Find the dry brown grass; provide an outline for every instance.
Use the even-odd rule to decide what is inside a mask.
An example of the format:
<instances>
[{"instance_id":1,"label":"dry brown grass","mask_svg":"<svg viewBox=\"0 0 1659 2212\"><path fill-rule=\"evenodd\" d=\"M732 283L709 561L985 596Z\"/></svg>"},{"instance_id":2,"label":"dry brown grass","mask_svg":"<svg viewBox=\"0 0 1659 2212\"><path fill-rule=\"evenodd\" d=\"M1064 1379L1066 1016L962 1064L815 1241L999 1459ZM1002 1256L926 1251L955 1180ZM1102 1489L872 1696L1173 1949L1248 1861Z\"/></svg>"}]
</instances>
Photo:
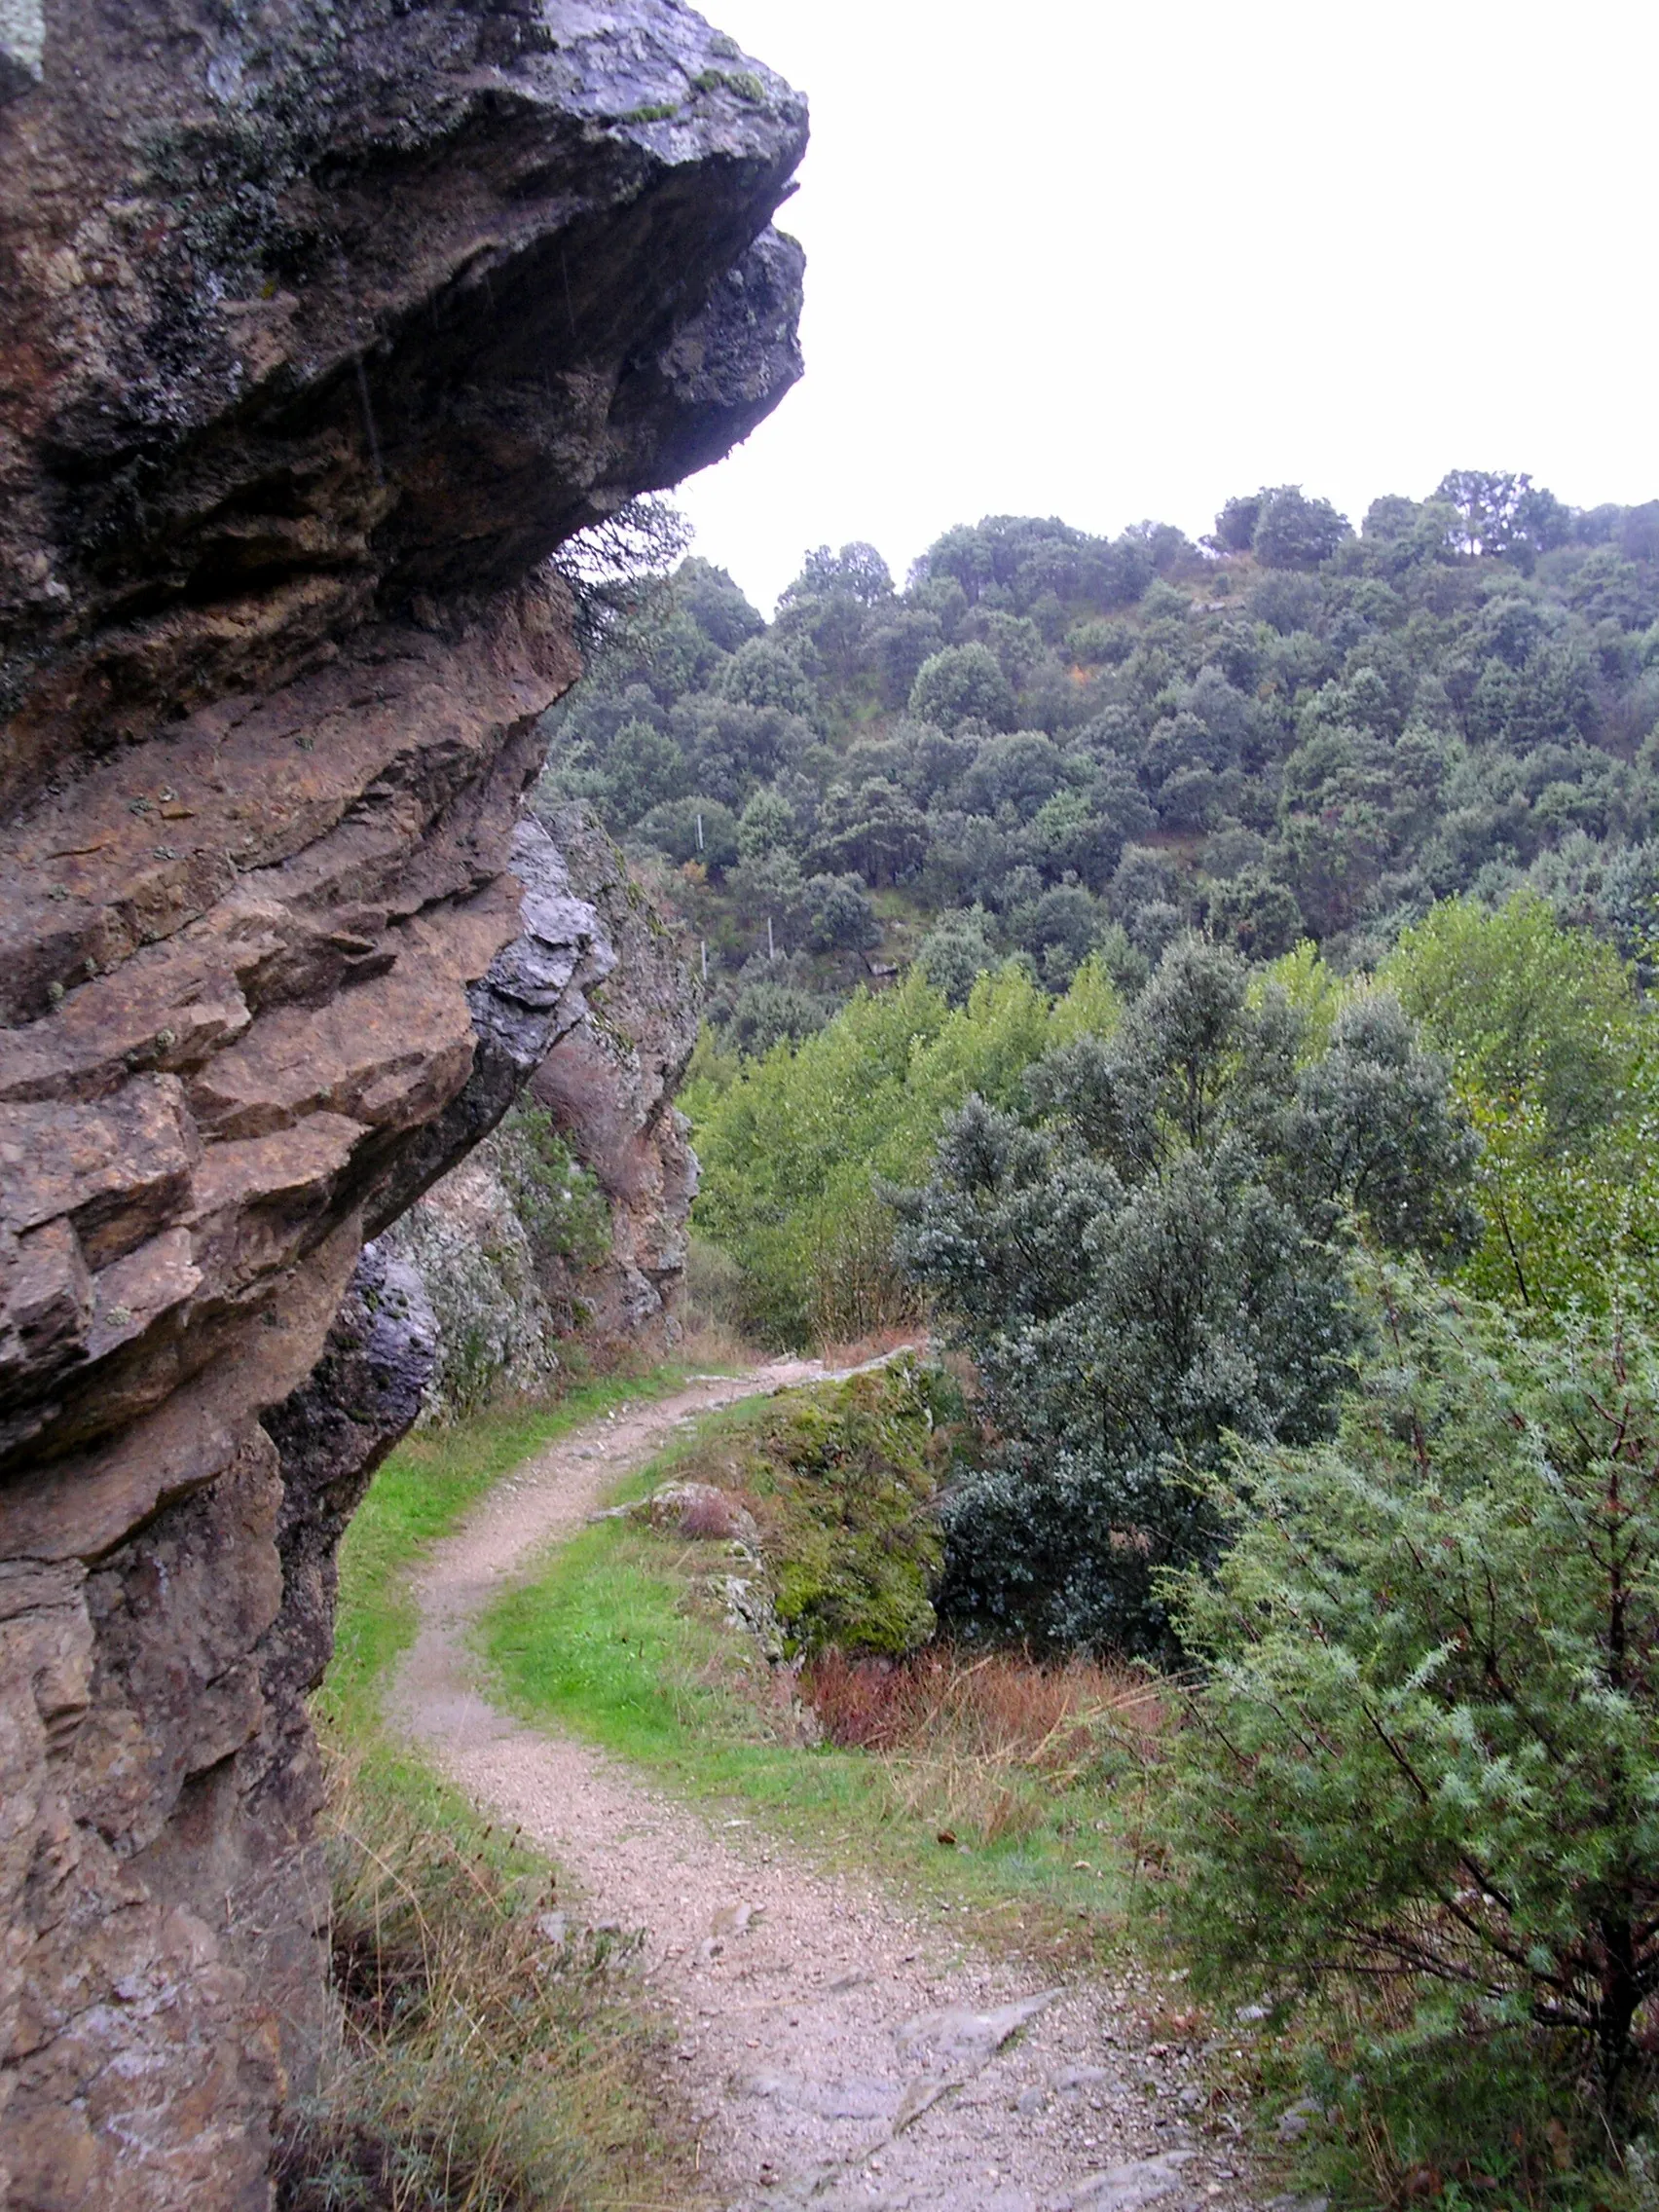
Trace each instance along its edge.
<instances>
[{"instance_id":1,"label":"dry brown grass","mask_svg":"<svg viewBox=\"0 0 1659 2212\"><path fill-rule=\"evenodd\" d=\"M814 1660L802 1674L801 1687L830 1742L883 1755L901 1802L915 1815L936 1819L950 1842L959 1830L986 1844L1036 1829L1047 1817L1055 1794L1078 1787L1112 1758L1145 1769L1171 1721L1169 1704L1155 1682L1132 1670L1080 1660L1047 1666L1015 1652L970 1655L940 1645L901 1662L850 1661L832 1652Z\"/></svg>"},{"instance_id":2,"label":"dry brown grass","mask_svg":"<svg viewBox=\"0 0 1659 2212\"><path fill-rule=\"evenodd\" d=\"M870 1329L856 1337L829 1339L818 1344L818 1354L828 1368L838 1369L860 1366L908 1348L925 1352L926 1341L913 1318Z\"/></svg>"},{"instance_id":3,"label":"dry brown grass","mask_svg":"<svg viewBox=\"0 0 1659 2212\"><path fill-rule=\"evenodd\" d=\"M276 2170L277 2212L620 2212L622 2206L694 2206L699 2200L689 2162L664 2123L661 2034L645 2015L630 1977L638 1941L563 1920L550 1870L514 1843L451 1821L406 1788L343 1772L335 1778L332 1835L334 1981L340 2002L338 2046L325 2066L319 2092L286 2113Z\"/></svg>"}]
</instances>

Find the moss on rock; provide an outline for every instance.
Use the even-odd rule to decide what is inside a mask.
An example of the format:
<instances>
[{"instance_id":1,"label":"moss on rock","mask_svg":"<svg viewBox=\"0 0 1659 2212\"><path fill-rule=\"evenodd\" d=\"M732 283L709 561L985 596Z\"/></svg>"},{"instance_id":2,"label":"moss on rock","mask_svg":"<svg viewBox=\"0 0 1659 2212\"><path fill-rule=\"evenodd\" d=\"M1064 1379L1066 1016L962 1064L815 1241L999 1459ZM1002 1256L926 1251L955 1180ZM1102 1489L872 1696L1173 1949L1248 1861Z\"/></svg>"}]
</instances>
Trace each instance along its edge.
<instances>
[{"instance_id":1,"label":"moss on rock","mask_svg":"<svg viewBox=\"0 0 1659 2212\"><path fill-rule=\"evenodd\" d=\"M936 1624L931 1593L943 1562L936 1500L950 1455L949 1434L961 1409L949 1378L908 1356L836 1384L785 1391L715 1433L675 1472L738 1493L758 1524L760 1548L792 1656L837 1648L848 1654L899 1657L928 1641Z\"/></svg>"}]
</instances>

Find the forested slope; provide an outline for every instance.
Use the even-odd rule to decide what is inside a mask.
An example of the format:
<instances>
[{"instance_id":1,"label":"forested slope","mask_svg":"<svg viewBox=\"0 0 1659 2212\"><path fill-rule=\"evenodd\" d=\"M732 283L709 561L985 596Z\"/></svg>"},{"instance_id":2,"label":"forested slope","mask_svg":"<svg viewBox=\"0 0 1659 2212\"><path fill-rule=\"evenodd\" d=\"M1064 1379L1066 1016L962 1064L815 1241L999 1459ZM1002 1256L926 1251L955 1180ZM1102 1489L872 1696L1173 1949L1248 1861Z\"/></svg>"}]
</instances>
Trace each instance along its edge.
<instances>
[{"instance_id":1,"label":"forested slope","mask_svg":"<svg viewBox=\"0 0 1659 2212\"><path fill-rule=\"evenodd\" d=\"M1521 477L1456 471L1428 499L1377 498L1356 531L1327 503L1287 486L1228 501L1203 544L1151 523L1107 541L1055 521L996 517L940 537L900 591L869 546L812 553L767 625L723 572L693 558L613 630L583 686L556 713L552 788L597 800L611 830L650 856L710 952L713 1018L726 1043L748 1052L817 1026L850 985L915 956L956 1004L980 966L1023 951L1049 987L1062 989L1092 948L1130 991L1185 925L1264 960L1310 937L1338 969L1370 965L1436 901L1467 890L1494 904L1522 882L1632 955L1642 949L1659 870L1659 502L1575 512Z\"/></svg>"}]
</instances>

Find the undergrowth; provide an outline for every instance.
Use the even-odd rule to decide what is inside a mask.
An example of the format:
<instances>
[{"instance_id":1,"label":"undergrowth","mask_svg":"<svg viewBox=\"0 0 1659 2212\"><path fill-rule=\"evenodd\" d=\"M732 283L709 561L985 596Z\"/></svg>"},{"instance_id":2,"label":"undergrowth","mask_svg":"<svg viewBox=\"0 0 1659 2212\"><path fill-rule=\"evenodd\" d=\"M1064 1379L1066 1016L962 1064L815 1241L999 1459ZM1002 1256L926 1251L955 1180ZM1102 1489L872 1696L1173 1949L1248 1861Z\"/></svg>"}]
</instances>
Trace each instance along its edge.
<instances>
[{"instance_id":1,"label":"undergrowth","mask_svg":"<svg viewBox=\"0 0 1659 2212\"><path fill-rule=\"evenodd\" d=\"M290 2105L283 2119L276 2166L277 2212L594 2212L605 2208L693 2203L690 2163L662 2133L657 2075L667 2051L628 1983L637 1943L576 1925L559 1907L556 1879L540 1858L493 1832L453 1800L410 1795L386 1774L342 1769L334 1775L327 1845L332 1880L332 1957L341 2031L317 2094Z\"/></svg>"}]
</instances>

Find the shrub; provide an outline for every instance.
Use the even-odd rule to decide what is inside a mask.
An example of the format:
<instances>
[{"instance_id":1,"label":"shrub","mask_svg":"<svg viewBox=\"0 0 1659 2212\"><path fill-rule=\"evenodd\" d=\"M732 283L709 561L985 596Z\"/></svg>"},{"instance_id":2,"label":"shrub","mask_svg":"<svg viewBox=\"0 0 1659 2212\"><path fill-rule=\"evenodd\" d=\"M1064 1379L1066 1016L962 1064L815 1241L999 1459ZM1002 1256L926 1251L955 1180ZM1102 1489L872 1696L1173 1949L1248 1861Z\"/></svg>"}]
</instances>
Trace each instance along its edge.
<instances>
[{"instance_id":1,"label":"shrub","mask_svg":"<svg viewBox=\"0 0 1659 2212\"><path fill-rule=\"evenodd\" d=\"M1047 1054L1024 1074L1022 1114L973 1097L947 1124L928 1186L892 1194L901 1262L934 1297L940 1322L977 1364L996 1439L990 1462L955 1487L946 1512L949 1563L940 1605L966 1633L1100 1652L1160 1649L1167 1642L1159 1570L1213 1554L1220 1538L1209 1503L1186 1469L1221 1463L1228 1432L1307 1443L1326 1430L1355 1335L1344 1257L1356 1219L1389 1248L1464 1249L1472 1232L1462 1196L1473 1147L1448 1098L1444 1066L1421 1051L1396 1001L1365 995L1342 1011L1325 1052L1298 1066L1304 1026L1288 995L1269 986L1254 1005L1239 958L1189 937L1176 942L1107 1045L1088 1037Z\"/></svg>"},{"instance_id":2,"label":"shrub","mask_svg":"<svg viewBox=\"0 0 1659 2212\"><path fill-rule=\"evenodd\" d=\"M1202 1986L1278 1993L1368 1985L1394 2000L1393 2057L1466 2056L1470 2037L1491 2037L1571 2061L1610 2120L1630 2111L1647 2067L1659 1983L1659 1346L1619 1319L1575 1319L1551 1339L1524 1339L1506 1318L1402 1273L1381 1272L1371 1297L1374 1347L1335 1443L1304 1451L1243 1447L1221 1499L1237 1538L1213 1579L1190 1572L1175 1583L1179 1629L1206 1672L1189 1698L1168 1819L1181 1882L1174 1909Z\"/></svg>"}]
</instances>

